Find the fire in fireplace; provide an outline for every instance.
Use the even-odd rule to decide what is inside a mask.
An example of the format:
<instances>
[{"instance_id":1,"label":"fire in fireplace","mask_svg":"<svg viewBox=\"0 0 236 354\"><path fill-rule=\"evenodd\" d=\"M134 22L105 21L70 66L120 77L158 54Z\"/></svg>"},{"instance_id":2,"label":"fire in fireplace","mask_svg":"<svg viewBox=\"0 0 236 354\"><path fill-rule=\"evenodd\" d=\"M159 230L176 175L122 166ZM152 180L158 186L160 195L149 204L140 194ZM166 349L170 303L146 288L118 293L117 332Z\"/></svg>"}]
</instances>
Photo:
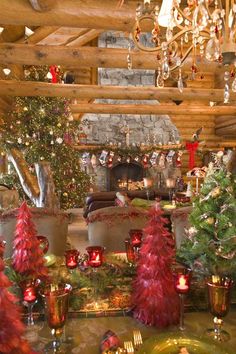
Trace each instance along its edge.
<instances>
[{"instance_id":1,"label":"fire in fireplace","mask_svg":"<svg viewBox=\"0 0 236 354\"><path fill-rule=\"evenodd\" d=\"M132 190L143 189L143 184L144 170L142 165L138 163L133 162L131 163L119 163L113 167L108 175L108 190L113 191L123 191Z\"/></svg>"}]
</instances>

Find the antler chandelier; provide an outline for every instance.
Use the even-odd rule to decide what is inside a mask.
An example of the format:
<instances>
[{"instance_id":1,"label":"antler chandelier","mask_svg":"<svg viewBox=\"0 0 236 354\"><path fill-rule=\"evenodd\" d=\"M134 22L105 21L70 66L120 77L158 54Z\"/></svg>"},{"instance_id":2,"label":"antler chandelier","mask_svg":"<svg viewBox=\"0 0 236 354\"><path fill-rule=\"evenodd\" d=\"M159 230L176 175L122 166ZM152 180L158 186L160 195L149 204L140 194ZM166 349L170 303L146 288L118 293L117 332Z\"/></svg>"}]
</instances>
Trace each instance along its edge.
<instances>
[{"instance_id":1,"label":"antler chandelier","mask_svg":"<svg viewBox=\"0 0 236 354\"><path fill-rule=\"evenodd\" d=\"M191 57L191 70L193 79L198 70L198 63L202 62L206 59L211 62L223 63L225 65L233 64L236 60L236 5L235 0L225 0L224 2L220 0L188 0L185 6L181 5L181 0L163 0L161 7L153 5L151 0L144 0L143 4L138 6L136 10L136 21L133 33L133 39L135 44L140 50L152 52L157 52L158 67L157 84L158 87L164 87L164 82L169 76L171 71L179 68L178 85L180 91L183 91L183 84L181 68L187 58ZM227 71L224 78L225 82L225 95L224 100L227 104L229 97L229 86L230 72ZM151 20L153 25L151 30L146 28ZM232 89L236 91L236 78L233 82Z\"/></svg>"}]
</instances>

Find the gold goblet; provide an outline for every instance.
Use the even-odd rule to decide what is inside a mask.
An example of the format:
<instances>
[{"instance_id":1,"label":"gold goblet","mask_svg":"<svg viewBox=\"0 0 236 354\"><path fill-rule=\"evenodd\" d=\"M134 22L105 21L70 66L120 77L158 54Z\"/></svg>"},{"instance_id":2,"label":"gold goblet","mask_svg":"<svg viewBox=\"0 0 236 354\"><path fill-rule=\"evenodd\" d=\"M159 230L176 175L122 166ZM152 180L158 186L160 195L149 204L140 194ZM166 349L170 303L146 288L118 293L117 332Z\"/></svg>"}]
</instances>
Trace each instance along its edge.
<instances>
[{"instance_id":1,"label":"gold goblet","mask_svg":"<svg viewBox=\"0 0 236 354\"><path fill-rule=\"evenodd\" d=\"M214 275L209 278L207 282L208 296L208 303L209 309L211 313L214 317L213 322L214 320L214 328L207 330L207 334L215 339L219 341L226 341L230 339L229 333L222 329L223 322L222 318L226 316L229 310L230 304L231 294L231 290L233 285L233 281L229 278Z\"/></svg>"},{"instance_id":2,"label":"gold goblet","mask_svg":"<svg viewBox=\"0 0 236 354\"><path fill-rule=\"evenodd\" d=\"M63 328L65 324L67 316L69 303L69 296L72 289L71 285L67 284L51 284L46 286L41 294L44 299L45 304L46 316L48 325L54 338L52 342L47 345L45 349L48 354L50 351L53 353L59 353L63 352L61 341L61 337L63 333Z\"/></svg>"}]
</instances>

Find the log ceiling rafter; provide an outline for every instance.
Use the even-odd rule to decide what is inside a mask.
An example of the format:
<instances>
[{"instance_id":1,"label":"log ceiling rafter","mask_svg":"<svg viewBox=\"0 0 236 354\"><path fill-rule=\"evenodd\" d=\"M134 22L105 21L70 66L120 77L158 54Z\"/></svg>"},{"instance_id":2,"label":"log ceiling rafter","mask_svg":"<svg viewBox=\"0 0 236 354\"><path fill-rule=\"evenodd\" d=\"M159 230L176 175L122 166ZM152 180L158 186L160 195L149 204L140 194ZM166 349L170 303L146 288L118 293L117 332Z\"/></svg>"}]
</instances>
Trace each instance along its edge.
<instances>
[{"instance_id":1,"label":"log ceiling rafter","mask_svg":"<svg viewBox=\"0 0 236 354\"><path fill-rule=\"evenodd\" d=\"M135 9L138 3L130 1L128 5L124 4L121 8L117 8L117 1L103 0L103 7L98 8L98 1L85 0L81 5L81 1L75 0L69 0L57 1L55 5L50 11L46 12L35 11L28 1L29 0L11 0L10 5L8 0L1 0L0 23L3 25L7 24L18 25L25 25L26 23L30 26L59 26L97 29L131 31L135 22Z\"/></svg>"},{"instance_id":2,"label":"log ceiling rafter","mask_svg":"<svg viewBox=\"0 0 236 354\"><path fill-rule=\"evenodd\" d=\"M66 43L66 46L83 46L89 42L96 38L102 33L103 33L103 30L90 29L86 29L88 30L83 34L79 36L77 37L79 38L73 39L71 40Z\"/></svg>"},{"instance_id":3,"label":"log ceiling rafter","mask_svg":"<svg viewBox=\"0 0 236 354\"><path fill-rule=\"evenodd\" d=\"M43 82L4 80L0 80L0 95L19 96L43 96L54 97L58 96L70 98L91 99L104 99L147 100L151 100L155 99L160 100L193 100L197 97L199 101L214 101L223 102L224 89L185 88L182 94L177 88L169 87L159 88L152 86L122 86L94 85L64 84L57 83L55 84ZM231 101L236 101L236 93L230 92Z\"/></svg>"},{"instance_id":4,"label":"log ceiling rafter","mask_svg":"<svg viewBox=\"0 0 236 354\"><path fill-rule=\"evenodd\" d=\"M213 115L231 115L236 114L236 106L216 106L212 107L200 105L196 106L182 105L178 106L174 105L162 105L156 104L158 105L150 104L152 105L144 104L100 104L94 103L96 104L75 104L71 105L71 109L72 113L86 113L115 114L146 114L175 115L200 115L204 116Z\"/></svg>"},{"instance_id":5,"label":"log ceiling rafter","mask_svg":"<svg viewBox=\"0 0 236 354\"><path fill-rule=\"evenodd\" d=\"M78 67L82 66L93 67L127 68L127 58L128 50L124 49L110 48L86 47L81 47L63 46L42 45L6 43L0 43L0 63L11 64L46 65L51 65L55 64L62 65L69 67ZM131 54L133 68L157 70L158 64L156 57L156 53L149 53L136 51L132 51Z\"/></svg>"},{"instance_id":6,"label":"log ceiling rafter","mask_svg":"<svg viewBox=\"0 0 236 354\"><path fill-rule=\"evenodd\" d=\"M52 9L55 5L56 4L56 0L29 0L30 3L34 10L42 12L44 11L48 11Z\"/></svg>"}]
</instances>

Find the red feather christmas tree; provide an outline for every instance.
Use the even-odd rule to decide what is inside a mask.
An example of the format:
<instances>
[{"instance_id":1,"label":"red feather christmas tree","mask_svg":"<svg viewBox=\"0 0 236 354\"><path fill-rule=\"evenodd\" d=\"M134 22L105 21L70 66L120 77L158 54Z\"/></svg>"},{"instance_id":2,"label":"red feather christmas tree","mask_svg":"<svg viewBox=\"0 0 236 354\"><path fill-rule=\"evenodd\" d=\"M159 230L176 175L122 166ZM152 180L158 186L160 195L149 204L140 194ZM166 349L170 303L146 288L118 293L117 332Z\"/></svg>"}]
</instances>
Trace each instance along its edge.
<instances>
[{"instance_id":1,"label":"red feather christmas tree","mask_svg":"<svg viewBox=\"0 0 236 354\"><path fill-rule=\"evenodd\" d=\"M32 221L32 217L29 209L26 203L27 202L23 202L20 208L18 213L16 229L15 236L13 243L13 257L12 266L15 271L23 277L29 279L43 279L47 278L48 274L48 270L45 265L45 261L43 256L43 252L40 247L40 244L38 240L36 235L37 235L35 227Z\"/></svg>"},{"instance_id":2,"label":"red feather christmas tree","mask_svg":"<svg viewBox=\"0 0 236 354\"><path fill-rule=\"evenodd\" d=\"M163 217L163 213L158 203L149 211L150 220L147 227L144 230L145 237L140 251L140 255L137 267L137 274L133 284L132 302L134 305L134 317L146 324L160 327L164 327L173 324L177 324L179 320L179 298L174 288L173 277L171 270L171 263L173 262L175 254L175 244L171 234L166 227L168 220Z\"/></svg>"},{"instance_id":3,"label":"red feather christmas tree","mask_svg":"<svg viewBox=\"0 0 236 354\"><path fill-rule=\"evenodd\" d=\"M31 354L35 353L29 346L28 342L20 337L24 334L24 326L21 321L20 314L20 308L16 304L17 300L14 295L9 292L7 288L11 285L10 281L3 272L4 270L4 264L2 259L0 257L0 353L15 354Z\"/></svg>"}]
</instances>

